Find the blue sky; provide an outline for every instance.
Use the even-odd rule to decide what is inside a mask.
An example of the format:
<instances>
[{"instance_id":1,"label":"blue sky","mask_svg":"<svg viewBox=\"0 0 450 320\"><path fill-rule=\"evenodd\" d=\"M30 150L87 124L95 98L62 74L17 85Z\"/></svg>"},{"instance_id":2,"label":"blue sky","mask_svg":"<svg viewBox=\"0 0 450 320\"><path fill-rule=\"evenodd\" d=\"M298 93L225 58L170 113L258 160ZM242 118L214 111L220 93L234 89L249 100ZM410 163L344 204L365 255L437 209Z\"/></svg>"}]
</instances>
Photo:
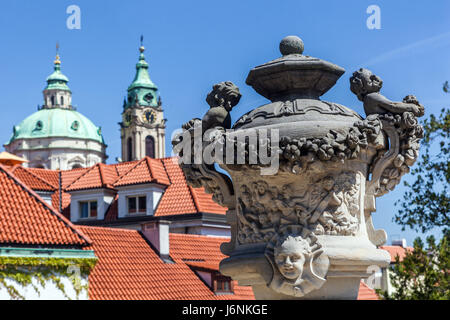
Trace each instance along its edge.
<instances>
[{"instance_id":1,"label":"blue sky","mask_svg":"<svg viewBox=\"0 0 450 320\"><path fill-rule=\"evenodd\" d=\"M443 93L441 88L444 81L450 78L450 18L450 2L444 0L422 1L373 1L357 0L335 1L269 1L265 0L251 1L234 0L222 1L140 1L136 0L120 1L48 1L5 0L0 2L0 93L0 138L3 143L9 139L13 126L35 111L38 104L42 104L42 91L45 85L45 78L51 73L55 52L55 43L59 40L62 70L70 79L69 85L73 93L73 104L97 125L101 126L108 147L109 163L120 155L120 139L118 123L121 119L122 103L127 87L133 79L138 55L139 37L143 33L151 79L159 86L167 123L167 149L170 153L170 134L193 116L200 117L208 109L205 98L214 83L230 80L239 86L243 95L240 103L233 111L233 121L249 110L267 102L244 83L250 68L281 56L277 46L283 37L291 34L300 36L304 41L306 54L327 60L345 68L346 72L334 87L322 99L347 105L363 115L362 105L350 91L348 79L353 71L361 67L368 67L384 80L383 94L393 100L400 100L408 94L414 94L426 108L426 115L436 113L450 102L450 96ZM378 209L374 216L375 227L386 229L390 237L405 237L410 245L417 234L408 230L404 232L391 221L396 209L393 204L403 193L403 188L399 185L396 190L378 200ZM73 3L81 8L81 30L69 30L66 26L66 8ZM368 5L377 4L381 10L381 30L369 30L366 25Z\"/></svg>"}]
</instances>

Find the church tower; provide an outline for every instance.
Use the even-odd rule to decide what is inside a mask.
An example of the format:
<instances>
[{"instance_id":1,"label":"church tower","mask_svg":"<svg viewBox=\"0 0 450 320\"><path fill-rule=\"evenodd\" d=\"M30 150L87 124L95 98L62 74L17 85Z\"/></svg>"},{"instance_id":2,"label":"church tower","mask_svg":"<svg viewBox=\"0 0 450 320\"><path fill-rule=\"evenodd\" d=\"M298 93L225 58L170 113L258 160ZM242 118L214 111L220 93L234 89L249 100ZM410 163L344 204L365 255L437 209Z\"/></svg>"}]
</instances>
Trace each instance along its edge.
<instances>
[{"instance_id":1,"label":"church tower","mask_svg":"<svg viewBox=\"0 0 450 320\"><path fill-rule=\"evenodd\" d=\"M134 80L128 88L127 98L124 100L123 107L121 127L122 161L127 161L138 160L146 156L154 158L160 158L165 156L165 121L157 86L151 81L148 71L148 64L145 59L144 52L145 48L142 45L142 36L141 41L139 61L136 65L136 74Z\"/></svg>"},{"instance_id":2,"label":"church tower","mask_svg":"<svg viewBox=\"0 0 450 320\"><path fill-rule=\"evenodd\" d=\"M37 168L56 169L64 170L91 166L97 163L104 163L107 158L106 147L100 128L78 111L72 104L72 93L67 84L69 80L61 71L61 62L58 53L54 62L54 72L46 78L47 84L43 92L44 101L42 106L38 106L38 110L13 127L13 132L11 138L4 146L6 151L21 157L29 161L24 166Z\"/></svg>"}]
</instances>

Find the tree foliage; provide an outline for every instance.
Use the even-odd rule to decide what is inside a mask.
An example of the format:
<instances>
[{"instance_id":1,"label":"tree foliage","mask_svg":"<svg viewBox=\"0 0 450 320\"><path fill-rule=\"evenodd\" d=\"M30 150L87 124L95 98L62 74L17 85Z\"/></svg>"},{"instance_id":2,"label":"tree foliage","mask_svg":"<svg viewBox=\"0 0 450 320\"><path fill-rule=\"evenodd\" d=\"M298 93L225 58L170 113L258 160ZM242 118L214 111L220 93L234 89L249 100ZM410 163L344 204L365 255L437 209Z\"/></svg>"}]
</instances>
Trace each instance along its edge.
<instances>
[{"instance_id":1,"label":"tree foliage","mask_svg":"<svg viewBox=\"0 0 450 320\"><path fill-rule=\"evenodd\" d=\"M447 229L450 225L449 213L450 209L449 193L450 177L450 109L442 109L438 117L432 114L429 118L423 121L424 131L424 137L422 143L420 160L411 172L412 176L416 179L411 183L405 181L404 184L407 189L402 199L397 202L400 206L398 213L394 216L394 221L403 226L403 230L407 226L417 231L424 232L431 230L435 227Z\"/></svg>"},{"instance_id":2,"label":"tree foliage","mask_svg":"<svg viewBox=\"0 0 450 320\"><path fill-rule=\"evenodd\" d=\"M420 159L411 173L415 180L411 183L405 181L406 191L403 196L397 203L401 206L394 218L395 222L403 226L403 230L407 227L423 233L436 227L443 229L443 237L437 245L434 236L427 237L427 249L420 238L415 239L413 251L408 251L402 261L397 258L391 273L391 281L394 291L391 295L384 293L386 299L408 300L425 299L431 300L440 299L450 299L449 275L450 267L449 251L450 231L449 209L450 205L449 197L450 175L450 109L444 107L439 116L432 115L427 119L423 121L424 133ZM449 85L447 81L443 87L444 92L449 92Z\"/></svg>"},{"instance_id":3,"label":"tree foliage","mask_svg":"<svg viewBox=\"0 0 450 320\"><path fill-rule=\"evenodd\" d=\"M396 258L396 262L390 274L391 279L391 283L396 290L390 295L383 293L385 299L406 300L446 300L450 299L450 292L449 275L450 267L449 250L450 232L445 232L444 236L437 245L433 236L427 237L427 248L424 248L424 244L419 237L414 242L414 249L406 253L404 259L400 263L398 255Z\"/></svg>"}]
</instances>

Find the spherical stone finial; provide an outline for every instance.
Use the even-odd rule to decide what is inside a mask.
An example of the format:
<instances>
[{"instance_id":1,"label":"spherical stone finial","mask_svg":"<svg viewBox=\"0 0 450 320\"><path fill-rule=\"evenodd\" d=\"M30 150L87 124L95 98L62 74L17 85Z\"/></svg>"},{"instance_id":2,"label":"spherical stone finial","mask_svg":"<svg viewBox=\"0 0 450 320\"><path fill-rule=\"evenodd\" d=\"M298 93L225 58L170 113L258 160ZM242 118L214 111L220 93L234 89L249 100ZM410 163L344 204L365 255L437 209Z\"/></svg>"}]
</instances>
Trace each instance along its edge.
<instances>
[{"instance_id":1,"label":"spherical stone finial","mask_svg":"<svg viewBox=\"0 0 450 320\"><path fill-rule=\"evenodd\" d=\"M304 50L304 45L302 39L297 36L287 36L281 40L279 48L282 55L297 54L302 54Z\"/></svg>"},{"instance_id":2,"label":"spherical stone finial","mask_svg":"<svg viewBox=\"0 0 450 320\"><path fill-rule=\"evenodd\" d=\"M145 50L145 47L141 45L139 49L139 50L142 54Z\"/></svg>"}]
</instances>

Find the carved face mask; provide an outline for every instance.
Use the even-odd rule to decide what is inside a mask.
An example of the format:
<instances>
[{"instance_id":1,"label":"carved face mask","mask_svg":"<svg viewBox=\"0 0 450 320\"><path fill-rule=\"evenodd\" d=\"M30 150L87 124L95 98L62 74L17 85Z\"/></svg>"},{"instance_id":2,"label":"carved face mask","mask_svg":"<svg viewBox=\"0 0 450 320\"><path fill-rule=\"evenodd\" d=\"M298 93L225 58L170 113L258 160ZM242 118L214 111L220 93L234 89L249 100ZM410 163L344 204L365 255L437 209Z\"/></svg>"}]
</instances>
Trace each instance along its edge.
<instances>
[{"instance_id":1,"label":"carved face mask","mask_svg":"<svg viewBox=\"0 0 450 320\"><path fill-rule=\"evenodd\" d=\"M302 276L304 264L306 260L305 255L306 252L304 247L301 242L292 237L288 237L281 246L276 247L274 252L275 262L280 272L285 278L293 280L297 279Z\"/></svg>"},{"instance_id":2,"label":"carved face mask","mask_svg":"<svg viewBox=\"0 0 450 320\"><path fill-rule=\"evenodd\" d=\"M259 183L257 187L258 191L259 194L262 195L266 192L266 189L264 185L260 183Z\"/></svg>"}]
</instances>

